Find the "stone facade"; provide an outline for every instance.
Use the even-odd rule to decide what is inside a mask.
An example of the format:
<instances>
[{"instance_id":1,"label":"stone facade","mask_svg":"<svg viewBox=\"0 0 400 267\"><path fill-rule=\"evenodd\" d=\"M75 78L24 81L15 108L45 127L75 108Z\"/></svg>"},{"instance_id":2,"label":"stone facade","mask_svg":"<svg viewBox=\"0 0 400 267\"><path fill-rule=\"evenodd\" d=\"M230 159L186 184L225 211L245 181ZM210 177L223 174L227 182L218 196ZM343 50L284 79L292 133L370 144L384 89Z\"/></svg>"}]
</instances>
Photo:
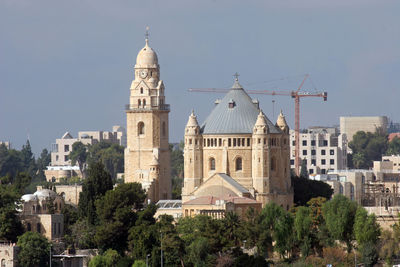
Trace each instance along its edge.
<instances>
[{"instance_id":1,"label":"stone facade","mask_svg":"<svg viewBox=\"0 0 400 267\"><path fill-rule=\"evenodd\" d=\"M55 241L59 241L63 238L64 232L64 217L61 211L64 206L64 201L62 197L58 195L53 191L47 189L37 190L34 194L22 195L22 210L19 215L22 223L27 231L37 232L42 234L50 240ZM53 210L49 210L52 205Z\"/></svg>"},{"instance_id":2,"label":"stone facade","mask_svg":"<svg viewBox=\"0 0 400 267\"><path fill-rule=\"evenodd\" d=\"M157 56L153 49L148 46L148 39L146 39L146 45L138 54L135 69L135 78L132 82L130 89L130 103L126 106L127 122L127 147L125 150L125 182L136 182L141 183L143 188L147 191L147 196L150 201L155 202L161 199L171 199L171 193L170 161L169 140L169 122L168 115L170 110L169 105L165 104L165 88L162 80L160 80L160 69Z\"/></svg>"},{"instance_id":3,"label":"stone facade","mask_svg":"<svg viewBox=\"0 0 400 267\"><path fill-rule=\"evenodd\" d=\"M19 247L14 244L10 243L0 243L0 266L3 267L18 267L18 261L17 257L19 249Z\"/></svg>"},{"instance_id":4,"label":"stone facade","mask_svg":"<svg viewBox=\"0 0 400 267\"><path fill-rule=\"evenodd\" d=\"M258 102L251 99L236 80L234 86L222 100L218 101L216 106L201 128L193 111L189 118L185 131L184 164L184 185L182 191L183 206L187 202L199 197L211 196L221 198L231 196L251 198L256 200L264 205L272 200L288 210L293 204L293 190L291 185L289 155L290 151L289 142L289 129L282 113L280 114L276 125L273 125L258 107Z\"/></svg>"},{"instance_id":5,"label":"stone facade","mask_svg":"<svg viewBox=\"0 0 400 267\"><path fill-rule=\"evenodd\" d=\"M80 192L82 192L82 185L78 185L76 184L74 185L56 185L55 188L55 192L62 197L63 197L65 203L68 204L78 207L79 199ZM43 189L42 186L37 186L38 191Z\"/></svg>"},{"instance_id":6,"label":"stone facade","mask_svg":"<svg viewBox=\"0 0 400 267\"><path fill-rule=\"evenodd\" d=\"M49 182L59 182L63 178L70 178L75 176L80 177L82 178L82 174L78 166L47 166L47 169L44 171L46 179Z\"/></svg>"}]
</instances>

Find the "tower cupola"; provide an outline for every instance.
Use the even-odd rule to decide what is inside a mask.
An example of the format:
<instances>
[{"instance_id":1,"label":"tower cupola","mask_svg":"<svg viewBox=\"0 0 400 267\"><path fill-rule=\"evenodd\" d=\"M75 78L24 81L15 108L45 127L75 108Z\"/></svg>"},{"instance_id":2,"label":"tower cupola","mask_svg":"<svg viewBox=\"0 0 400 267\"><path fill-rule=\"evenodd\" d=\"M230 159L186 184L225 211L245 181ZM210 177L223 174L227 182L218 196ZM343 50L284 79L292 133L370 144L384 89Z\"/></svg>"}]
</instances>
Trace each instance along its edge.
<instances>
[{"instance_id":1,"label":"tower cupola","mask_svg":"<svg viewBox=\"0 0 400 267\"><path fill-rule=\"evenodd\" d=\"M158 58L156 53L148 44L148 39L146 38L145 42L145 46L140 50L137 56L135 68L158 68Z\"/></svg>"},{"instance_id":2,"label":"tower cupola","mask_svg":"<svg viewBox=\"0 0 400 267\"><path fill-rule=\"evenodd\" d=\"M279 115L277 119L276 126L280 128L284 133L288 134L289 132L289 128L284 116L282 110L281 110Z\"/></svg>"},{"instance_id":3,"label":"tower cupola","mask_svg":"<svg viewBox=\"0 0 400 267\"><path fill-rule=\"evenodd\" d=\"M196 115L194 114L194 110L192 110L192 112L190 116L189 117L187 124L185 128L185 135L198 135L200 132L200 127L198 123Z\"/></svg>"},{"instance_id":4,"label":"tower cupola","mask_svg":"<svg viewBox=\"0 0 400 267\"><path fill-rule=\"evenodd\" d=\"M269 133L269 129L265 116L262 111L261 108L257 118L256 122L253 129L253 133L256 134L265 134Z\"/></svg>"}]
</instances>

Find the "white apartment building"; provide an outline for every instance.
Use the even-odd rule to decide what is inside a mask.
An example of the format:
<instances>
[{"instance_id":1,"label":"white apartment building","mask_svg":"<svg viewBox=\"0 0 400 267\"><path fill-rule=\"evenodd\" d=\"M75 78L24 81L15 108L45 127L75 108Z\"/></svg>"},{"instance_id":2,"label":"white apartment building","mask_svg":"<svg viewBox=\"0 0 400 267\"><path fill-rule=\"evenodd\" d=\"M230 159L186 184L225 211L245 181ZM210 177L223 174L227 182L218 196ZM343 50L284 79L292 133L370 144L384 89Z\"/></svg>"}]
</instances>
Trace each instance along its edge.
<instances>
[{"instance_id":1,"label":"white apartment building","mask_svg":"<svg viewBox=\"0 0 400 267\"><path fill-rule=\"evenodd\" d=\"M339 134L338 129L333 127L310 127L306 133L300 133L300 157L301 161L305 160L307 165L307 169L310 175L317 174L326 174L329 170L346 169L347 167L347 142L346 135L342 134ZM294 130L290 130L291 151L290 155L291 159L291 168L294 168L295 150L295 134Z\"/></svg>"},{"instance_id":2,"label":"white apartment building","mask_svg":"<svg viewBox=\"0 0 400 267\"><path fill-rule=\"evenodd\" d=\"M123 146L126 145L126 131L124 127L120 126L113 126L113 131L82 131L78 132L78 138L74 138L68 131L60 138L55 140L57 141L51 145L51 166L70 166L71 162L69 159L69 154L72 150L72 146L74 143L79 141L86 145L89 144L95 144L100 142L105 141L118 144Z\"/></svg>"}]
</instances>

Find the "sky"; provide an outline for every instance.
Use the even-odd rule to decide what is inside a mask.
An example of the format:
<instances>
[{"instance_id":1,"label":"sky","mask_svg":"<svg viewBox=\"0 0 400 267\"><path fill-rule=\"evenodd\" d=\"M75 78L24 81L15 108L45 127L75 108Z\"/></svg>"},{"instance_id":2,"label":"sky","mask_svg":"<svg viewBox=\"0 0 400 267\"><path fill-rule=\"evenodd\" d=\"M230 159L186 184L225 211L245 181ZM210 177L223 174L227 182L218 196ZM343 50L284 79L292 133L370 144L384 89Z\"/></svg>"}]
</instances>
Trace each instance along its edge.
<instances>
[{"instance_id":1,"label":"sky","mask_svg":"<svg viewBox=\"0 0 400 267\"><path fill-rule=\"evenodd\" d=\"M327 91L329 100L325 102L320 98L302 98L301 103L301 127L339 125L339 116L387 116L395 122L400 122L399 102L400 96L400 0L338 0L332 1L310 0L265 0L261 1L217 0L147 0L143 1L123 0L73 0L65 1L43 0L0 0L0 140L11 142L13 148L20 149L28 137L36 156L45 148L50 149L51 145L68 130L75 138L78 131L97 130L111 130L113 125L127 125L124 107L129 101L129 90L137 54L144 45L145 27L149 26L150 46L157 52L163 81L166 87L166 102L171 105L170 120L170 142L179 142L183 137L185 125L193 108L201 124L213 108L215 99L222 98L221 94L188 92L188 88L230 88L233 83L233 73L238 72L240 82L245 89L294 91L307 73L311 76L302 87L304 91ZM282 108L291 129L294 125L294 100L286 96L254 95L266 115L274 122Z\"/></svg>"}]
</instances>

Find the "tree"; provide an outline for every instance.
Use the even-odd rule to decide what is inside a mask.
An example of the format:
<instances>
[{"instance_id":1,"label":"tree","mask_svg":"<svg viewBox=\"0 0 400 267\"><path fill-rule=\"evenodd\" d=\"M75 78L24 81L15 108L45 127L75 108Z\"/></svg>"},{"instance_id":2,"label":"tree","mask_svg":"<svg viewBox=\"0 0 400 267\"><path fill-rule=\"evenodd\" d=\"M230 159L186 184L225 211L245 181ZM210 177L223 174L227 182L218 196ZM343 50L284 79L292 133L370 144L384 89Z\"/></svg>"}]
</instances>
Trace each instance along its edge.
<instances>
[{"instance_id":1,"label":"tree","mask_svg":"<svg viewBox=\"0 0 400 267\"><path fill-rule=\"evenodd\" d=\"M389 142L388 147L386 154L387 155L400 155L400 138L396 136Z\"/></svg>"},{"instance_id":2,"label":"tree","mask_svg":"<svg viewBox=\"0 0 400 267\"><path fill-rule=\"evenodd\" d=\"M179 236L173 223L174 221L173 217L169 215L161 215L157 224L160 234L160 246L164 253L164 262L166 266L177 266L182 265L183 258L184 254L184 242Z\"/></svg>"},{"instance_id":3,"label":"tree","mask_svg":"<svg viewBox=\"0 0 400 267\"><path fill-rule=\"evenodd\" d=\"M71 160L71 165L75 165L77 163L81 172L83 177L86 177L85 171L86 173L85 166L86 160L88 155L87 148L82 142L79 141L74 143L73 142L72 149L69 155L69 159Z\"/></svg>"},{"instance_id":4,"label":"tree","mask_svg":"<svg viewBox=\"0 0 400 267\"><path fill-rule=\"evenodd\" d=\"M42 150L42 151L39 158L37 158L36 163L38 170L39 181L40 180L45 180L44 170L45 170L50 163L51 161L51 155L46 148Z\"/></svg>"},{"instance_id":5,"label":"tree","mask_svg":"<svg viewBox=\"0 0 400 267\"><path fill-rule=\"evenodd\" d=\"M305 178L308 179L309 175L307 168L307 166L306 159L303 159L301 165L300 176L301 178Z\"/></svg>"},{"instance_id":6,"label":"tree","mask_svg":"<svg viewBox=\"0 0 400 267\"><path fill-rule=\"evenodd\" d=\"M7 175L11 177L15 177L16 173L24 171L24 165L22 161L21 152L11 149L9 150L4 144L0 144L0 177L6 176Z\"/></svg>"},{"instance_id":7,"label":"tree","mask_svg":"<svg viewBox=\"0 0 400 267\"><path fill-rule=\"evenodd\" d=\"M31 146L29 141L28 139L25 145L24 144L21 150L21 158L24 169L24 171L28 173L29 175L33 177L36 173L37 169L34 156L31 150Z\"/></svg>"},{"instance_id":8,"label":"tree","mask_svg":"<svg viewBox=\"0 0 400 267\"><path fill-rule=\"evenodd\" d=\"M8 185L0 185L0 240L8 240L13 242L17 242L17 237L23 233L23 228L16 211L17 206L16 203L18 203L20 195L14 190L12 186Z\"/></svg>"},{"instance_id":9,"label":"tree","mask_svg":"<svg viewBox=\"0 0 400 267\"><path fill-rule=\"evenodd\" d=\"M353 239L353 227L357 208L357 204L353 201L351 201L343 195L336 195L333 199L325 203L322 207L322 213L326 223L329 232L335 239L346 243L348 251L349 253L352 247L351 242Z\"/></svg>"},{"instance_id":10,"label":"tree","mask_svg":"<svg viewBox=\"0 0 400 267\"><path fill-rule=\"evenodd\" d=\"M375 214L368 215L367 211L362 207L358 207L355 218L354 229L354 234L357 242L359 246L358 249L361 253L363 262L366 266L372 266L376 263L378 258L377 243L380 233L380 228L376 221Z\"/></svg>"},{"instance_id":11,"label":"tree","mask_svg":"<svg viewBox=\"0 0 400 267\"><path fill-rule=\"evenodd\" d=\"M310 251L312 247L313 240L312 233L313 224L311 216L311 212L310 208L301 206L296 212L294 222L294 228L296 235L297 242L299 242L302 254L303 257L307 257L310 253Z\"/></svg>"},{"instance_id":12,"label":"tree","mask_svg":"<svg viewBox=\"0 0 400 267\"><path fill-rule=\"evenodd\" d=\"M184 163L183 150L184 146L184 142L182 141L181 141L178 148L174 149L174 147L171 143L169 146L170 151L171 155L171 167L172 187L172 191L173 199L181 199L181 194L183 179Z\"/></svg>"},{"instance_id":13,"label":"tree","mask_svg":"<svg viewBox=\"0 0 400 267\"><path fill-rule=\"evenodd\" d=\"M19 246L20 250L18 254L18 261L21 266L25 266L29 267L40 266L40 267L48 265L49 256L50 244L46 238L38 233L34 232L26 232L26 233L18 237L18 241L17 245Z\"/></svg>"},{"instance_id":14,"label":"tree","mask_svg":"<svg viewBox=\"0 0 400 267\"><path fill-rule=\"evenodd\" d=\"M367 161L365 156L364 153L360 152L356 152L358 153L354 153L352 157L352 162L355 168L358 169L364 168L367 164Z\"/></svg>"},{"instance_id":15,"label":"tree","mask_svg":"<svg viewBox=\"0 0 400 267\"><path fill-rule=\"evenodd\" d=\"M107 172L111 174L112 178L115 179L118 173L124 172L124 147L117 144L113 144L109 142L102 141L93 145L88 146L88 152L87 163L90 165L99 162L103 163Z\"/></svg>"},{"instance_id":16,"label":"tree","mask_svg":"<svg viewBox=\"0 0 400 267\"><path fill-rule=\"evenodd\" d=\"M333 193L333 189L328 184L321 181L317 181L304 178L300 177L292 177L292 182L294 190L294 201L296 205L301 206L305 206L308 201L313 198L319 197L323 197L327 199L330 199Z\"/></svg>"},{"instance_id":17,"label":"tree","mask_svg":"<svg viewBox=\"0 0 400 267\"><path fill-rule=\"evenodd\" d=\"M99 225L96 232L95 239L98 247L104 250L111 248L121 253L126 250L129 230L134 225L138 215L132 210L139 210L143 207L143 203L146 197L146 194L139 183L129 183L127 184L120 184L113 190L108 191L104 196L96 201L96 208L99 221Z\"/></svg>"},{"instance_id":18,"label":"tree","mask_svg":"<svg viewBox=\"0 0 400 267\"><path fill-rule=\"evenodd\" d=\"M387 265L389 265L389 266L393 264L393 258L398 255L400 255L400 237L397 233L397 236L394 229L394 231L390 230L383 230L382 233L379 243L379 254L380 258L384 259Z\"/></svg>"},{"instance_id":19,"label":"tree","mask_svg":"<svg viewBox=\"0 0 400 267\"><path fill-rule=\"evenodd\" d=\"M82 249L89 249L96 248L95 239L94 239L96 231L95 230L95 226L89 223L87 219L83 218L79 220L76 223L71 226L71 235L72 243L73 243L75 247Z\"/></svg>"},{"instance_id":20,"label":"tree","mask_svg":"<svg viewBox=\"0 0 400 267\"><path fill-rule=\"evenodd\" d=\"M222 223L224 226L225 231L223 233L223 238L225 238L226 247L230 249L230 248L235 247L239 247L241 241L243 236L243 229L242 224L239 217L236 213L232 212L227 212L224 219L223 218Z\"/></svg>"},{"instance_id":21,"label":"tree","mask_svg":"<svg viewBox=\"0 0 400 267\"><path fill-rule=\"evenodd\" d=\"M87 219L90 224L95 224L97 215L96 217L95 201L103 196L107 191L112 189L113 187L111 176L106 172L102 163L95 163L90 165L88 171L88 177L84 181L80 195L79 204L79 216L87 218Z\"/></svg>"}]
</instances>

